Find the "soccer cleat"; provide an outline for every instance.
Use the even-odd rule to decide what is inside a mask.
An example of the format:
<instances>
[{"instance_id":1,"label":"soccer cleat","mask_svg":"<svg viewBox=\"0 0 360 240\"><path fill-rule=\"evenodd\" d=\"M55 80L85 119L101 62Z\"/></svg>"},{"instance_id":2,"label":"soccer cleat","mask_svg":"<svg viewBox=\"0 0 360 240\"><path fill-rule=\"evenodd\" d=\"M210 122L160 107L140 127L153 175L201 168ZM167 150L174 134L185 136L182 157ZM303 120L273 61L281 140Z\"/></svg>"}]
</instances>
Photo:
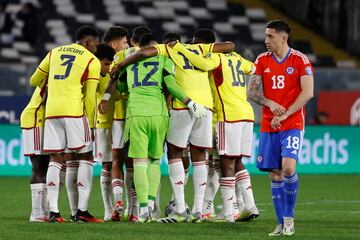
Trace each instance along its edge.
<instances>
[{"instance_id":1,"label":"soccer cleat","mask_svg":"<svg viewBox=\"0 0 360 240\"><path fill-rule=\"evenodd\" d=\"M227 215L223 213L225 212L219 212L221 213L217 214L213 221L216 222L231 222L231 223L235 222L234 215Z\"/></svg>"},{"instance_id":2,"label":"soccer cleat","mask_svg":"<svg viewBox=\"0 0 360 240\"><path fill-rule=\"evenodd\" d=\"M123 209L123 203L121 200L117 202L116 203L114 206L112 213L111 220L114 221L119 221L121 220L121 216Z\"/></svg>"},{"instance_id":3,"label":"soccer cleat","mask_svg":"<svg viewBox=\"0 0 360 240\"><path fill-rule=\"evenodd\" d=\"M138 216L134 214L131 214L129 217L128 221L131 222L137 222L138 220Z\"/></svg>"},{"instance_id":4,"label":"soccer cleat","mask_svg":"<svg viewBox=\"0 0 360 240\"><path fill-rule=\"evenodd\" d=\"M191 213L190 216L190 222L195 223L201 223L203 221L201 212L197 212L195 213Z\"/></svg>"},{"instance_id":5,"label":"soccer cleat","mask_svg":"<svg viewBox=\"0 0 360 240\"><path fill-rule=\"evenodd\" d=\"M211 221L212 217L211 213L205 213L207 214L202 214L202 219L205 221Z\"/></svg>"},{"instance_id":6,"label":"soccer cleat","mask_svg":"<svg viewBox=\"0 0 360 240\"><path fill-rule=\"evenodd\" d=\"M166 204L165 209L165 216L167 217L175 211L175 204L176 206L175 200L171 200L170 202Z\"/></svg>"},{"instance_id":7,"label":"soccer cleat","mask_svg":"<svg viewBox=\"0 0 360 240\"><path fill-rule=\"evenodd\" d=\"M165 218L161 218L156 222L163 223L173 223L188 222L189 218L189 213L187 209L182 213L178 213L175 211L174 211L166 217Z\"/></svg>"},{"instance_id":8,"label":"soccer cleat","mask_svg":"<svg viewBox=\"0 0 360 240\"><path fill-rule=\"evenodd\" d=\"M250 209L246 209L245 207L245 209L241 211L240 215L237 219L236 217L236 221L249 221L258 217L259 217L259 211L255 205L254 207Z\"/></svg>"},{"instance_id":9,"label":"soccer cleat","mask_svg":"<svg viewBox=\"0 0 360 240\"><path fill-rule=\"evenodd\" d=\"M63 223L67 221L65 219L61 217L60 213L52 212L50 212L50 215L49 222L56 222Z\"/></svg>"},{"instance_id":10,"label":"soccer cleat","mask_svg":"<svg viewBox=\"0 0 360 240\"><path fill-rule=\"evenodd\" d=\"M78 222L79 220L77 214L73 215L71 215L70 220L72 222Z\"/></svg>"},{"instance_id":11,"label":"soccer cleat","mask_svg":"<svg viewBox=\"0 0 360 240\"><path fill-rule=\"evenodd\" d=\"M282 230L283 234L283 235L287 236L291 236L295 233L294 224L294 218L290 217L284 217L284 221L283 232Z\"/></svg>"},{"instance_id":12,"label":"soccer cleat","mask_svg":"<svg viewBox=\"0 0 360 240\"><path fill-rule=\"evenodd\" d=\"M282 224L278 224L274 230L273 232L269 233L269 235L267 236L272 237L277 237L282 236L283 232L283 226Z\"/></svg>"},{"instance_id":13,"label":"soccer cleat","mask_svg":"<svg viewBox=\"0 0 360 240\"><path fill-rule=\"evenodd\" d=\"M156 220L160 219L161 215L161 212L159 208L156 208L156 210L155 208L153 212L152 210L151 217L152 221L158 221Z\"/></svg>"},{"instance_id":14,"label":"soccer cleat","mask_svg":"<svg viewBox=\"0 0 360 240\"><path fill-rule=\"evenodd\" d=\"M76 215L79 221L86 222L96 222L94 223L105 222L101 219L98 219L91 215L88 211L84 211L78 210Z\"/></svg>"},{"instance_id":15,"label":"soccer cleat","mask_svg":"<svg viewBox=\"0 0 360 240\"><path fill-rule=\"evenodd\" d=\"M146 223L151 221L151 217L149 213L148 212L142 215L139 215L137 218L136 224L137 223Z\"/></svg>"},{"instance_id":16,"label":"soccer cleat","mask_svg":"<svg viewBox=\"0 0 360 240\"><path fill-rule=\"evenodd\" d=\"M32 222L49 222L49 219L45 216L39 217L35 217L32 215L30 215L30 217L29 221Z\"/></svg>"}]
</instances>

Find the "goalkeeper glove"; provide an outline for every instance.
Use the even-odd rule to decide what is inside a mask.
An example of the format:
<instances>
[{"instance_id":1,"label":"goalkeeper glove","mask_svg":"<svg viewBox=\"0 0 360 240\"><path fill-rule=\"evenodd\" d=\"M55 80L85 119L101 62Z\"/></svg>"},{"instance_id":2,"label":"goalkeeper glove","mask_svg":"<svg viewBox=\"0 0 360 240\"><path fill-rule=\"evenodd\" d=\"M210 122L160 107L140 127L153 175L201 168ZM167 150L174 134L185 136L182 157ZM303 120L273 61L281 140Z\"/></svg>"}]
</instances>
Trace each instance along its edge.
<instances>
[{"instance_id":1,"label":"goalkeeper glove","mask_svg":"<svg viewBox=\"0 0 360 240\"><path fill-rule=\"evenodd\" d=\"M196 118L201 118L206 116L207 112L207 111L206 107L191 100L187 103L187 106L192 112Z\"/></svg>"}]
</instances>

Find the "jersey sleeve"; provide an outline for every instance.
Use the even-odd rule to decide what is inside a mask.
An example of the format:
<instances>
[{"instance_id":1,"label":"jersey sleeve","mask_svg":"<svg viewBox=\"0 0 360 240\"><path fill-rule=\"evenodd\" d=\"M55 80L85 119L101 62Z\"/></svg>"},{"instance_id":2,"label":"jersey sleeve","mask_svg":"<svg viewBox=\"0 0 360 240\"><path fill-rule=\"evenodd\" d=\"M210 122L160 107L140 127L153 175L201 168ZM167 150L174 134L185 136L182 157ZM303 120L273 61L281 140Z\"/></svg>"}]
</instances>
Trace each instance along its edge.
<instances>
[{"instance_id":1,"label":"jersey sleeve","mask_svg":"<svg viewBox=\"0 0 360 240\"><path fill-rule=\"evenodd\" d=\"M263 72L263 64L264 58L263 58L259 56L258 56L254 63L254 65L251 73L253 74L260 75L262 76Z\"/></svg>"},{"instance_id":2,"label":"jersey sleeve","mask_svg":"<svg viewBox=\"0 0 360 240\"><path fill-rule=\"evenodd\" d=\"M30 85L33 86L42 86L45 81L47 76L48 76L49 70L49 65L51 54L51 50L41 62L38 66L33 75L31 76L30 81Z\"/></svg>"},{"instance_id":3,"label":"jersey sleeve","mask_svg":"<svg viewBox=\"0 0 360 240\"><path fill-rule=\"evenodd\" d=\"M181 43L177 43L174 47L173 49L176 51L180 52L196 67L204 71L209 71L214 69L219 66L220 62L220 60L218 56L216 58L215 54L208 53L205 59L202 55L198 55L194 53L189 50L183 45ZM211 56L214 55L213 57Z\"/></svg>"},{"instance_id":4,"label":"jersey sleeve","mask_svg":"<svg viewBox=\"0 0 360 240\"><path fill-rule=\"evenodd\" d=\"M157 49L158 53L157 55L159 56L159 55L167 57L169 57L169 53L166 45L164 44L157 44L153 46Z\"/></svg>"},{"instance_id":5,"label":"jersey sleeve","mask_svg":"<svg viewBox=\"0 0 360 240\"><path fill-rule=\"evenodd\" d=\"M250 61L246 59L239 55L239 56L241 59L241 66L243 71L245 75L249 75L251 72L254 66L254 64Z\"/></svg>"},{"instance_id":6,"label":"jersey sleeve","mask_svg":"<svg viewBox=\"0 0 360 240\"><path fill-rule=\"evenodd\" d=\"M101 65L100 61L96 58L94 58L90 63L88 69L88 75L86 80L89 81L89 80L94 81L99 81L101 69Z\"/></svg>"},{"instance_id":7,"label":"jersey sleeve","mask_svg":"<svg viewBox=\"0 0 360 240\"><path fill-rule=\"evenodd\" d=\"M169 58L165 58L164 65L164 69L170 74L174 75L175 73L175 65L173 61Z\"/></svg>"},{"instance_id":8,"label":"jersey sleeve","mask_svg":"<svg viewBox=\"0 0 360 240\"><path fill-rule=\"evenodd\" d=\"M300 76L304 76L305 75L309 76L313 76L313 68L309 60L305 54L299 53L299 56L297 58L297 63L298 69Z\"/></svg>"},{"instance_id":9,"label":"jersey sleeve","mask_svg":"<svg viewBox=\"0 0 360 240\"><path fill-rule=\"evenodd\" d=\"M125 59L125 50L122 50L118 52L114 55L114 59L113 62L114 64L118 64L119 63Z\"/></svg>"},{"instance_id":10,"label":"jersey sleeve","mask_svg":"<svg viewBox=\"0 0 360 240\"><path fill-rule=\"evenodd\" d=\"M170 74L164 77L164 82L171 95L180 100L180 101L184 101L184 100L187 96L185 92L182 89L177 83L175 78L174 75Z\"/></svg>"},{"instance_id":11,"label":"jersey sleeve","mask_svg":"<svg viewBox=\"0 0 360 240\"><path fill-rule=\"evenodd\" d=\"M89 124L90 128L93 128L95 124L95 120L96 100L96 95L97 81L86 81L85 84L85 96L84 101L85 107L85 111L89 121Z\"/></svg>"}]
</instances>

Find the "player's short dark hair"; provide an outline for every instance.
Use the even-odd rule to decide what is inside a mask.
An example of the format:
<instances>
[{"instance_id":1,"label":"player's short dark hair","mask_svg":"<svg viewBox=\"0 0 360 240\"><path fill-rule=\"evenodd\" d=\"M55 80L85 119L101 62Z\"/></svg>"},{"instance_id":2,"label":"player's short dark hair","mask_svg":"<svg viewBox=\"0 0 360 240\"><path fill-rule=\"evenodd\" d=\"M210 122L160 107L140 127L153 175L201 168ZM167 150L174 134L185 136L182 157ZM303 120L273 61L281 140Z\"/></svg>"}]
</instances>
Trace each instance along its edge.
<instances>
[{"instance_id":1,"label":"player's short dark hair","mask_svg":"<svg viewBox=\"0 0 360 240\"><path fill-rule=\"evenodd\" d=\"M154 35L150 33L145 33L147 34L143 34L140 39L139 44L140 47L143 47L148 45L152 42L157 42L157 41Z\"/></svg>"},{"instance_id":2,"label":"player's short dark hair","mask_svg":"<svg viewBox=\"0 0 360 240\"><path fill-rule=\"evenodd\" d=\"M266 28L268 28L275 29L277 33L278 32L284 32L290 35L291 31L291 29L289 25L286 22L282 20L272 20L266 24Z\"/></svg>"},{"instance_id":3,"label":"player's short dark hair","mask_svg":"<svg viewBox=\"0 0 360 240\"><path fill-rule=\"evenodd\" d=\"M97 49L95 55L100 61L104 59L109 59L107 60L113 61L113 58L115 54L115 50L111 47L106 44L102 44L104 43L97 45Z\"/></svg>"},{"instance_id":4,"label":"player's short dark hair","mask_svg":"<svg viewBox=\"0 0 360 240\"><path fill-rule=\"evenodd\" d=\"M151 31L148 27L144 26L139 26L135 28L132 33L132 37L131 37L133 42L138 43L140 42L140 39L142 35L149 33L151 33Z\"/></svg>"},{"instance_id":5,"label":"player's short dark hair","mask_svg":"<svg viewBox=\"0 0 360 240\"><path fill-rule=\"evenodd\" d=\"M112 26L105 32L103 36L103 40L105 43L109 43L110 41L119 39L127 36L128 34L128 30L125 28L121 26Z\"/></svg>"},{"instance_id":6,"label":"player's short dark hair","mask_svg":"<svg viewBox=\"0 0 360 240\"><path fill-rule=\"evenodd\" d=\"M81 27L76 31L76 41L82 40L84 38L88 36L99 37L99 35L97 31L94 27L87 25L85 25Z\"/></svg>"},{"instance_id":7,"label":"player's short dark hair","mask_svg":"<svg viewBox=\"0 0 360 240\"><path fill-rule=\"evenodd\" d=\"M181 42L181 38L180 35L174 32L166 32L162 37L162 43L166 44L170 42L177 41Z\"/></svg>"},{"instance_id":8,"label":"player's short dark hair","mask_svg":"<svg viewBox=\"0 0 360 240\"><path fill-rule=\"evenodd\" d=\"M202 28L197 30L194 35L194 43L206 43L206 44L210 43L214 43L215 41L215 32L210 29Z\"/></svg>"}]
</instances>

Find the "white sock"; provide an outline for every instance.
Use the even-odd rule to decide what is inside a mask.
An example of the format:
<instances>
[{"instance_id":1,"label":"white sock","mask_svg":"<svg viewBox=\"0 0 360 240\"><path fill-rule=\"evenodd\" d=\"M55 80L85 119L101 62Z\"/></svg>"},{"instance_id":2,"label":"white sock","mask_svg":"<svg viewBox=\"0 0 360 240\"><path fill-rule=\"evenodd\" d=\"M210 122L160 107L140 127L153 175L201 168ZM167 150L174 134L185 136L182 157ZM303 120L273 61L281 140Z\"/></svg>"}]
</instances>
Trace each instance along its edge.
<instances>
[{"instance_id":1,"label":"white sock","mask_svg":"<svg viewBox=\"0 0 360 240\"><path fill-rule=\"evenodd\" d=\"M155 201L150 199L148 201L148 208L152 209L150 210L153 211L155 207Z\"/></svg>"},{"instance_id":2,"label":"white sock","mask_svg":"<svg viewBox=\"0 0 360 240\"><path fill-rule=\"evenodd\" d=\"M149 212L148 209L148 207L140 207L140 215L143 215Z\"/></svg>"},{"instance_id":3,"label":"white sock","mask_svg":"<svg viewBox=\"0 0 360 240\"><path fill-rule=\"evenodd\" d=\"M66 171L67 167L66 163L63 163L61 167L60 176L60 188L61 188L65 185Z\"/></svg>"},{"instance_id":4,"label":"white sock","mask_svg":"<svg viewBox=\"0 0 360 240\"><path fill-rule=\"evenodd\" d=\"M130 213L134 215L138 216L139 210L139 204L137 198L136 192L134 188L131 188L131 194L130 192L131 198L131 204Z\"/></svg>"},{"instance_id":5,"label":"white sock","mask_svg":"<svg viewBox=\"0 0 360 240\"><path fill-rule=\"evenodd\" d=\"M46 184L44 183L37 183L35 184L30 184L31 192L32 205L32 209L31 214L34 218L43 217L45 216L45 212L43 211L42 202L43 204L44 195L46 191Z\"/></svg>"},{"instance_id":6,"label":"white sock","mask_svg":"<svg viewBox=\"0 0 360 240\"><path fill-rule=\"evenodd\" d=\"M66 178L65 182L68 196L71 214L73 216L75 216L78 209L78 191L77 182L79 165L79 161L77 160L66 161L67 166L66 177Z\"/></svg>"},{"instance_id":7,"label":"white sock","mask_svg":"<svg viewBox=\"0 0 360 240\"><path fill-rule=\"evenodd\" d=\"M234 189L233 196L233 214L235 215L239 214L239 209L237 204L237 200L235 188L235 180L234 182L234 186L233 191Z\"/></svg>"},{"instance_id":8,"label":"white sock","mask_svg":"<svg viewBox=\"0 0 360 240\"><path fill-rule=\"evenodd\" d=\"M59 213L58 204L59 191L60 183L60 176L61 164L56 162L50 162L49 165L46 177L46 183L48 195L49 205L50 211Z\"/></svg>"},{"instance_id":9,"label":"white sock","mask_svg":"<svg viewBox=\"0 0 360 240\"><path fill-rule=\"evenodd\" d=\"M123 180L121 179L112 179L112 189L114 197L114 202L116 203L123 200Z\"/></svg>"},{"instance_id":10,"label":"white sock","mask_svg":"<svg viewBox=\"0 0 360 240\"><path fill-rule=\"evenodd\" d=\"M187 183L189 178L190 171L189 173L189 168L188 168L184 170L185 176L184 187Z\"/></svg>"},{"instance_id":11,"label":"white sock","mask_svg":"<svg viewBox=\"0 0 360 240\"><path fill-rule=\"evenodd\" d=\"M79 196L78 205L78 209L82 211L87 211L88 206L88 202L90 195L92 187L93 167L93 163L89 161L85 160L81 160L79 161L78 180L78 185L77 183Z\"/></svg>"},{"instance_id":12,"label":"white sock","mask_svg":"<svg viewBox=\"0 0 360 240\"><path fill-rule=\"evenodd\" d=\"M235 176L236 178L236 185L238 185L244 200L245 206L248 210L256 206L255 205L253 194L252 187L250 179L250 176L247 170L245 168L244 170L237 172Z\"/></svg>"},{"instance_id":13,"label":"white sock","mask_svg":"<svg viewBox=\"0 0 360 240\"><path fill-rule=\"evenodd\" d=\"M243 198L243 194L242 196L240 185L236 183L235 186L236 201L238 209L239 212L241 213L245 208L245 204Z\"/></svg>"},{"instance_id":14,"label":"white sock","mask_svg":"<svg viewBox=\"0 0 360 240\"><path fill-rule=\"evenodd\" d=\"M47 217L49 215L50 207L49 209L48 193L46 188L46 184L45 183L45 187L43 195L42 208L42 210Z\"/></svg>"},{"instance_id":15,"label":"white sock","mask_svg":"<svg viewBox=\"0 0 360 240\"><path fill-rule=\"evenodd\" d=\"M192 211L194 213L198 212L202 213L202 207L204 199L205 189L206 189L207 175L206 162L204 161L200 161L202 162L193 162L193 173L194 193L194 203Z\"/></svg>"},{"instance_id":16,"label":"white sock","mask_svg":"<svg viewBox=\"0 0 360 240\"><path fill-rule=\"evenodd\" d=\"M111 172L108 171L104 169L102 169L100 180L100 185L103 203L104 205L104 211L105 211L104 215L105 218L109 218L111 217L112 205L112 189L111 182L112 184L111 177Z\"/></svg>"},{"instance_id":17,"label":"white sock","mask_svg":"<svg viewBox=\"0 0 360 240\"><path fill-rule=\"evenodd\" d=\"M131 190L133 183L133 169L131 168L126 168L125 177L126 196L126 210L130 215L131 209Z\"/></svg>"},{"instance_id":18,"label":"white sock","mask_svg":"<svg viewBox=\"0 0 360 240\"><path fill-rule=\"evenodd\" d=\"M180 158L176 159L171 159L169 162L169 176L171 183L176 203L176 211L180 213L184 212L186 207L185 206L184 186L185 180L185 174L182 160L183 159Z\"/></svg>"},{"instance_id":19,"label":"white sock","mask_svg":"<svg viewBox=\"0 0 360 240\"><path fill-rule=\"evenodd\" d=\"M219 184L219 174L214 168L214 166L210 161L208 170L209 169L207 177L207 183L204 196L203 209L203 213L205 214L210 213L214 213L214 208L213 203L217 190L218 192Z\"/></svg>"},{"instance_id":20,"label":"white sock","mask_svg":"<svg viewBox=\"0 0 360 240\"><path fill-rule=\"evenodd\" d=\"M223 213L228 216L234 215L233 214L233 203L234 189L235 177L221 177L220 179L220 183L221 195L223 203Z\"/></svg>"}]
</instances>

